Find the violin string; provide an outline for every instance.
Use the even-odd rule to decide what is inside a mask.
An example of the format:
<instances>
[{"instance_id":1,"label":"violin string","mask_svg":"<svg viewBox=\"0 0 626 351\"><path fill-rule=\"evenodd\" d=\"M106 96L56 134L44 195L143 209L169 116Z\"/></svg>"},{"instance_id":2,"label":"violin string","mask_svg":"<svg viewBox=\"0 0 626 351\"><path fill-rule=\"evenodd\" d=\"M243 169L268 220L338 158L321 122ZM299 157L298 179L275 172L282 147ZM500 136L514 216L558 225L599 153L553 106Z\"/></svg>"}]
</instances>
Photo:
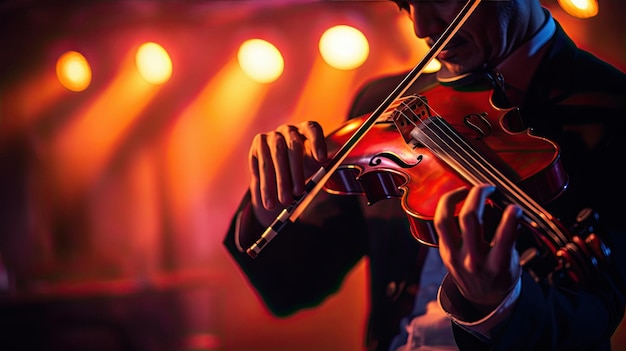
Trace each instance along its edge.
<instances>
[{"instance_id":1,"label":"violin string","mask_svg":"<svg viewBox=\"0 0 626 351\"><path fill-rule=\"evenodd\" d=\"M447 151L438 143L429 138L433 144L429 145L429 149L436 155L457 171L461 176L465 177L468 181L476 183L487 183L496 184L501 193L509 202L519 204L524 210L524 215L523 220L534 228L538 228L553 240L552 245L561 245L562 241L559 228L554 227L552 222L541 216L543 214L542 209L538 208L534 202L527 197L521 196L518 188L511 183L509 178L503 175L489 163L479 162L477 159L485 160L482 156L476 153L476 150L466 143L466 141L457 135L457 139L450 139L452 144L456 144L459 148L451 147L449 143L442 139L442 141L452 152ZM441 130L443 129L434 122L434 128L424 124L426 128L433 130L437 129ZM460 147L464 144L470 148L467 149ZM514 196L517 191L518 195ZM460 150L464 152L454 151ZM454 136L457 134L450 134Z\"/></svg>"},{"instance_id":2,"label":"violin string","mask_svg":"<svg viewBox=\"0 0 626 351\"><path fill-rule=\"evenodd\" d=\"M557 245L563 245L567 242L558 227L546 218L546 211L494 166L479 153L446 122L442 118L443 129L434 118L429 123L417 118L423 127L432 133L427 133L422 130L421 135L430 141L424 144L424 140L419 140L438 157L452 167L470 182L477 183L485 182L497 184L502 195L512 203L516 203L525 210L525 215L532 218L530 225L534 227L538 226L542 227L544 233L550 235ZM420 128L404 112L400 111L401 115L414 126ZM439 117L440 115L425 101L419 97L418 98ZM407 108L414 116L418 117L411 108ZM449 140L444 140L440 135L446 136Z\"/></svg>"},{"instance_id":3,"label":"violin string","mask_svg":"<svg viewBox=\"0 0 626 351\"><path fill-rule=\"evenodd\" d=\"M551 215L544 209L531 197L517 186L510 178L500 172L499 169L487 160L459 134L442 117L438 119L450 133L445 133L445 130L435 135L447 135L456 136L456 137L458 148L451 147L450 150L459 150L464 151L466 155L458 154L456 160L464 160L470 166L477 165L487 172L482 174L485 179L499 185L500 193L512 203L516 203L526 210L524 214L532 220L530 223L525 216L526 222L536 228L540 227L544 234L550 235L551 239L558 245L564 245L568 241L567 237L557 225L551 219ZM468 161L468 159L474 160L474 163ZM444 149L444 154L447 154Z\"/></svg>"},{"instance_id":4,"label":"violin string","mask_svg":"<svg viewBox=\"0 0 626 351\"><path fill-rule=\"evenodd\" d=\"M550 235L557 243L561 240L559 228L554 226L553 222L547 220L546 211L530 197L524 192L508 177L500 172L493 164L486 160L478 153L476 149L471 147L463 138L459 137L449 125L444 123L444 127L451 131L450 135L457 137L452 139L453 143L457 139L461 141L456 143L457 145L464 144L469 148L451 148L451 150L459 150L464 151L465 155L461 153L457 153L458 158L473 168L483 176L483 180L494 183L498 186L500 193L512 203L516 203L525 209L524 214L532 220L529 224L540 227L544 233ZM462 165L463 162L457 162ZM448 153L444 150L444 154ZM479 166L476 169L475 165ZM469 162L470 160L475 162Z\"/></svg>"},{"instance_id":5,"label":"violin string","mask_svg":"<svg viewBox=\"0 0 626 351\"><path fill-rule=\"evenodd\" d=\"M524 192L520 190L512 180L500 172L498 168L494 166L487 160L444 120L440 118L428 124L423 125L432 130L438 129L442 133L435 133L435 136L442 135L450 137L450 142L441 141L454 153L447 152L444 147L431 147L437 154L450 162L456 163L456 168L460 170L461 175L475 173L482 177L481 181L498 185L500 192L509 202L519 204L525 211L525 217L523 219L533 227L540 227L544 233L550 235L552 240L556 243L563 242L561 233L559 228L546 218L544 210ZM455 144L456 147L450 146L450 143ZM434 124L434 128L429 126ZM446 133L447 129L451 133Z\"/></svg>"}]
</instances>

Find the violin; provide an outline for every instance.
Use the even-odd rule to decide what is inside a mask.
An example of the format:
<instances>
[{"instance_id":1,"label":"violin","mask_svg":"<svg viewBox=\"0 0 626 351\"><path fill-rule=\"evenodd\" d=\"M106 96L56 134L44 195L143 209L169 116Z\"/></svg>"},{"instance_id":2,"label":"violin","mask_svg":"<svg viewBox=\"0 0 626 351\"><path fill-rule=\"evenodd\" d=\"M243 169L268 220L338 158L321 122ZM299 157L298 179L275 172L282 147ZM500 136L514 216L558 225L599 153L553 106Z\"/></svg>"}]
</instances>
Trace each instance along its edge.
<instances>
[{"instance_id":1,"label":"violin","mask_svg":"<svg viewBox=\"0 0 626 351\"><path fill-rule=\"evenodd\" d=\"M408 217L413 236L422 243L431 246L437 246L437 236L429 224L433 217L439 198L444 194L459 187L487 183L494 184L507 199L501 202L517 202L529 213L526 217L535 227L540 225L551 226L538 218L531 218L531 212L547 212L538 206L557 197L567 186L567 175L560 162L558 145L546 139L532 135L529 131L511 132L511 126L519 126L521 119L516 108L499 109L491 101L491 91L459 92L452 88L439 85L420 96L412 95L398 101L398 106L381 116L370 131L352 151L325 185L324 189L330 193L344 195L365 195L370 205L387 198L399 198ZM326 139L331 154L344 144L356 125L360 125L366 115L351 120L328 135ZM438 106L435 115L432 106Z\"/></svg>"},{"instance_id":2,"label":"violin","mask_svg":"<svg viewBox=\"0 0 626 351\"><path fill-rule=\"evenodd\" d=\"M610 251L595 232L597 216L589 209L582 210L576 224L568 229L541 206L560 195L567 187L567 175L560 162L559 147L552 141L533 135L531 131L523 128L518 108L497 108L492 101L493 90L462 92L439 85L420 95L405 95L408 88L414 83L425 67L441 50L479 4L481 0L468 0L458 15L421 61L372 113L351 119L327 136L328 152L334 156L307 181L304 194L296 197L291 205L283 210L263 234L246 252L254 259L290 220L294 222L320 190L339 195L365 195L370 205L384 199L399 198L407 216L413 237L422 244L437 247L437 235L431 223L440 197L447 192L463 186L487 183L495 186L497 191L490 201L500 209L513 202L522 209L522 222L532 231L535 242L520 255L520 262L537 280L546 279L559 284L593 284L599 268L607 262Z\"/></svg>"},{"instance_id":3,"label":"violin","mask_svg":"<svg viewBox=\"0 0 626 351\"><path fill-rule=\"evenodd\" d=\"M594 280L596 268L605 261L610 252L596 234L588 232L588 228L594 225L589 223L586 232L580 231L582 221L593 215L588 210L582 211L575 235L541 206L559 196L567 187L568 177L560 161L560 151L558 145L549 140L532 134L531 130L522 128L521 117L517 108L497 108L492 101L492 91L460 92L450 87L439 85L422 94L403 97L378 118L372 129L350 153L324 186L324 190L332 194L365 196L369 206L384 199L399 198L408 219L413 237L426 246L437 247L437 236L432 223L438 200L446 193L460 187L488 183L496 186L498 191L491 203L500 210L510 203L515 203L523 209L522 221L534 235L534 245L522 254L522 261L536 278L577 284ZM326 137L331 154L340 147L368 115L349 120ZM432 106L437 106L436 114Z\"/></svg>"}]
</instances>

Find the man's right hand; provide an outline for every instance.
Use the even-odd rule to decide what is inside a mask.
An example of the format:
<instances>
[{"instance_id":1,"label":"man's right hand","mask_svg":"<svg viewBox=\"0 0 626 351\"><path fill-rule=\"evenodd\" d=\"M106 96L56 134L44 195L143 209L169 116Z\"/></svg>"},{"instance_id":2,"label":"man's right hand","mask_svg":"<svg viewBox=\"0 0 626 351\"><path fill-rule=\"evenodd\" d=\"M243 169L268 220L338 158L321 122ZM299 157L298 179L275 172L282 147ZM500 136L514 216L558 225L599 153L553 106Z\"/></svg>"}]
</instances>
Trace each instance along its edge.
<instances>
[{"instance_id":1,"label":"man's right hand","mask_svg":"<svg viewBox=\"0 0 626 351\"><path fill-rule=\"evenodd\" d=\"M325 138L322 128L317 122L309 121L293 125L282 125L275 130L270 132L257 134L254 138L249 151L249 165L251 174L250 187L254 212L260 223L266 226L270 225L282 210L293 202L295 196L304 193L306 180L315 173L328 158Z\"/></svg>"}]
</instances>

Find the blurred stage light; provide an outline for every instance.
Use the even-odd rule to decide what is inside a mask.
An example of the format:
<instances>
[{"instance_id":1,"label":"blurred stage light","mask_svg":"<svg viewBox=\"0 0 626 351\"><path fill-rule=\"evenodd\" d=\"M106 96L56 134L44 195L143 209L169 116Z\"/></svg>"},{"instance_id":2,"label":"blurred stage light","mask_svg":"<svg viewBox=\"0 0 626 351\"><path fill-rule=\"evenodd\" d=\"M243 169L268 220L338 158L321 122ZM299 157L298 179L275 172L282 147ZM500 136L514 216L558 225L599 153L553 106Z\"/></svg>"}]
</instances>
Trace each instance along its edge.
<instances>
[{"instance_id":1,"label":"blurred stage light","mask_svg":"<svg viewBox=\"0 0 626 351\"><path fill-rule=\"evenodd\" d=\"M597 0L558 0L559 5L563 8L564 11L573 16L577 18L589 18L595 16L599 12L598 4Z\"/></svg>"},{"instance_id":2,"label":"blurred stage light","mask_svg":"<svg viewBox=\"0 0 626 351\"><path fill-rule=\"evenodd\" d=\"M363 33L352 27L345 25L337 25L325 31L321 37L319 43L319 51L324 60L331 66L337 69L344 70L349 70L354 69L362 65L369 55L369 44Z\"/></svg>"},{"instance_id":3,"label":"blurred stage light","mask_svg":"<svg viewBox=\"0 0 626 351\"><path fill-rule=\"evenodd\" d=\"M238 61L241 68L247 76L259 83L270 83L276 80L282 75L284 68L284 61L280 52L273 44L261 39L251 39L244 42L240 47L237 56Z\"/></svg>"},{"instance_id":4,"label":"blurred stage light","mask_svg":"<svg viewBox=\"0 0 626 351\"><path fill-rule=\"evenodd\" d=\"M441 63L435 58L433 58L426 66L424 69L424 73L433 73L439 71L441 68Z\"/></svg>"},{"instance_id":5,"label":"blurred stage light","mask_svg":"<svg viewBox=\"0 0 626 351\"><path fill-rule=\"evenodd\" d=\"M91 81L92 75L91 69L89 64L84 56L78 52L74 51L70 51L65 53L57 60L56 69L57 78L62 85L69 90L78 92L86 89L89 85Z\"/></svg>"},{"instance_id":6,"label":"blurred stage light","mask_svg":"<svg viewBox=\"0 0 626 351\"><path fill-rule=\"evenodd\" d=\"M172 62L166 50L158 44L153 42L149 42L141 45L137 51L136 56L136 62L137 68L142 77L148 82L152 84L162 84L169 80L172 74Z\"/></svg>"}]
</instances>

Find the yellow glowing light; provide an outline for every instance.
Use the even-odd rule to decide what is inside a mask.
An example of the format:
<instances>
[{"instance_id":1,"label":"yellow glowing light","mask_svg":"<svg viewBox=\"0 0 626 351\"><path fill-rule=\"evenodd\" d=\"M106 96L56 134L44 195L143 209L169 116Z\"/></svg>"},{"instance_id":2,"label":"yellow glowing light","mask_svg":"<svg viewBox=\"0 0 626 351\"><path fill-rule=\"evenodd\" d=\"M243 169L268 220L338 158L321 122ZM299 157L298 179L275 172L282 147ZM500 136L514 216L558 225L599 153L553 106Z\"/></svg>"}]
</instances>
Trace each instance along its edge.
<instances>
[{"instance_id":1,"label":"yellow glowing light","mask_svg":"<svg viewBox=\"0 0 626 351\"><path fill-rule=\"evenodd\" d=\"M261 83L271 83L277 79L282 75L284 68L284 61L280 52L273 44L261 39L251 39L246 41L240 46L237 57L240 66L246 75L255 81Z\"/></svg>"},{"instance_id":2,"label":"yellow glowing light","mask_svg":"<svg viewBox=\"0 0 626 351\"><path fill-rule=\"evenodd\" d=\"M438 60L433 58L426 66L424 69L424 73L433 73L439 71L441 68L441 64Z\"/></svg>"},{"instance_id":3,"label":"yellow glowing light","mask_svg":"<svg viewBox=\"0 0 626 351\"><path fill-rule=\"evenodd\" d=\"M599 12L598 4L597 0L558 0L559 5L563 8L564 11L573 16L579 18L589 18L595 16Z\"/></svg>"},{"instance_id":4,"label":"yellow glowing light","mask_svg":"<svg viewBox=\"0 0 626 351\"><path fill-rule=\"evenodd\" d=\"M369 55L369 44L363 33L352 27L345 25L337 25L326 30L321 37L319 43L319 48L322 58L332 67L342 70L349 70L354 69L362 65Z\"/></svg>"},{"instance_id":5,"label":"yellow glowing light","mask_svg":"<svg viewBox=\"0 0 626 351\"><path fill-rule=\"evenodd\" d=\"M156 43L152 42L148 42L141 45L138 49L136 55L136 62L137 68L142 77L148 82L152 84L161 84L169 80L172 74L172 62L168 53L163 47Z\"/></svg>"},{"instance_id":6,"label":"yellow glowing light","mask_svg":"<svg viewBox=\"0 0 626 351\"><path fill-rule=\"evenodd\" d=\"M89 86L92 76L91 68L85 57L81 54L75 51L70 51L65 53L57 60L56 69L57 78L62 85L69 90L74 91L83 91Z\"/></svg>"}]
</instances>

